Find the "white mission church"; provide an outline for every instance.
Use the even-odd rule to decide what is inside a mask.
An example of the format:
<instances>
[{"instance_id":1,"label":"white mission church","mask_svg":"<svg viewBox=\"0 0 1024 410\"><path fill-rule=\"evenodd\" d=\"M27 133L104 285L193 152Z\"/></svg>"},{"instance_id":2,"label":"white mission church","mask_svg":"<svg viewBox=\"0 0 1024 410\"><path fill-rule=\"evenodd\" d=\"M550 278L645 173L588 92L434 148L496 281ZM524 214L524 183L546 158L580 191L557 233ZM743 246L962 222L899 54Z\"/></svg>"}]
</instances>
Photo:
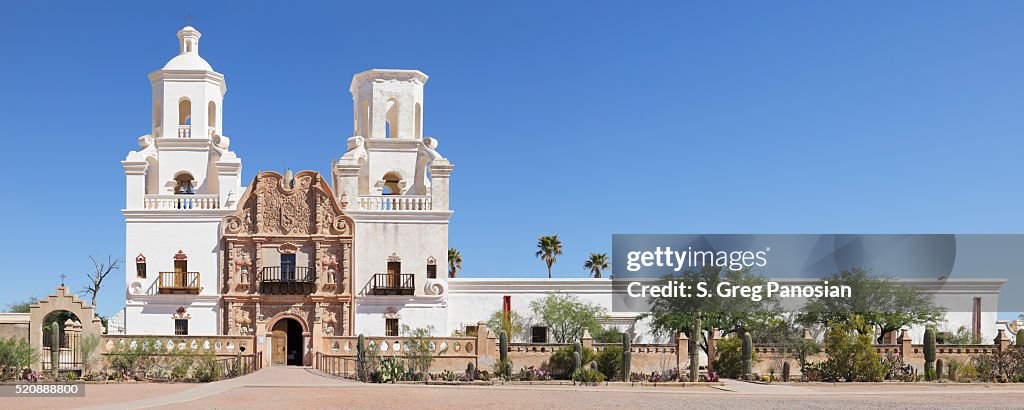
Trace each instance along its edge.
<instances>
[{"instance_id":1,"label":"white mission church","mask_svg":"<svg viewBox=\"0 0 1024 410\"><path fill-rule=\"evenodd\" d=\"M438 151L438 140L423 133L425 73L414 70L370 70L354 75L349 89L354 101L354 136L338 144L330 175L309 171L279 173L263 171L249 181L242 181L242 162L224 131L223 105L227 88L225 78L200 56L200 33L190 26L178 31L179 54L149 76L152 86L152 131L138 139L140 150L130 152L122 163L126 177L126 299L123 328L125 334L158 335L256 335L258 351L286 351L289 361L302 360L324 335L397 335L401 325L433 326L437 335L446 335L483 320L502 307L504 296L510 296L513 310L528 314L530 302L552 292L568 292L611 309L611 281L607 279L481 279L449 278L447 266L450 179L454 165ZM950 314L950 326L964 326L988 338L995 337L999 290L1004 280L966 280L952 310L971 314ZM658 341L635 313L613 313L606 323L631 333L637 342ZM527 333L541 342L545 337L543 325Z\"/></svg>"}]
</instances>

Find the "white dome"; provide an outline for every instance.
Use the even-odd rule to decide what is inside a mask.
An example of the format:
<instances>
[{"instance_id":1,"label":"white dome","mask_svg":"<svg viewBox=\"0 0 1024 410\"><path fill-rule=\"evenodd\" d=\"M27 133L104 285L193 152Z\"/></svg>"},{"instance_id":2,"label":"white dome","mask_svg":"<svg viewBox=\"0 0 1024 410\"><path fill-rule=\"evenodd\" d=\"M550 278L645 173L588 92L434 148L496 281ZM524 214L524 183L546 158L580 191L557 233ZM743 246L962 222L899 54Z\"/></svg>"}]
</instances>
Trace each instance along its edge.
<instances>
[{"instance_id":1,"label":"white dome","mask_svg":"<svg viewBox=\"0 0 1024 410\"><path fill-rule=\"evenodd\" d=\"M165 70L200 70L213 71L213 70L210 64L196 53L185 53L177 56L168 61L163 68Z\"/></svg>"}]
</instances>

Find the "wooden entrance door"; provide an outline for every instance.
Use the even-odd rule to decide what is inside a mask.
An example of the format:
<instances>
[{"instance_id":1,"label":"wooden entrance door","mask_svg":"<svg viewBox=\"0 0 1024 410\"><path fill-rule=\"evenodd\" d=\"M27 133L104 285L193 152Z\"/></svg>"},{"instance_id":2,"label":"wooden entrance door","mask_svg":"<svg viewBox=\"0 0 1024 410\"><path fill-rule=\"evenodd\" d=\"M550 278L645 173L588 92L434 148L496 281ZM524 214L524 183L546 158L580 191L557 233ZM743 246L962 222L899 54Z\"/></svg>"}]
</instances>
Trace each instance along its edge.
<instances>
[{"instance_id":1,"label":"wooden entrance door","mask_svg":"<svg viewBox=\"0 0 1024 410\"><path fill-rule=\"evenodd\" d=\"M401 262L387 262L387 288L395 288L399 287L400 279L399 281L401 270Z\"/></svg>"},{"instance_id":2,"label":"wooden entrance door","mask_svg":"<svg viewBox=\"0 0 1024 410\"><path fill-rule=\"evenodd\" d=\"M187 260L174 260L174 286L179 288L183 288L187 286L186 280L187 264Z\"/></svg>"},{"instance_id":3,"label":"wooden entrance door","mask_svg":"<svg viewBox=\"0 0 1024 410\"><path fill-rule=\"evenodd\" d=\"M287 364L287 331L275 329L272 333L272 365L283 365Z\"/></svg>"}]
</instances>

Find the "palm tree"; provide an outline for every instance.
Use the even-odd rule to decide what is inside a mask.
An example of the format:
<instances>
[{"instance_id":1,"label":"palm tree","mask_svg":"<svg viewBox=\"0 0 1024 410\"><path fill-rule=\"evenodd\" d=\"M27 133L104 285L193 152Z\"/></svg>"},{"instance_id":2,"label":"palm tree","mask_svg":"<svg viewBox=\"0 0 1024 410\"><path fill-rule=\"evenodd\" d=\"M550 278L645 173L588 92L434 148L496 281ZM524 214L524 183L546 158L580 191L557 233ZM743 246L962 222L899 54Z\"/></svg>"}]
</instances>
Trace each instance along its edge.
<instances>
[{"instance_id":1,"label":"palm tree","mask_svg":"<svg viewBox=\"0 0 1024 410\"><path fill-rule=\"evenodd\" d=\"M589 270L594 278L602 278L602 270L606 270L609 268L608 257L607 253L591 253L589 259L584 263L584 268Z\"/></svg>"},{"instance_id":2,"label":"palm tree","mask_svg":"<svg viewBox=\"0 0 1024 410\"><path fill-rule=\"evenodd\" d=\"M557 256L563 254L562 243L556 234L552 236L540 236L537 244L538 250L535 255L543 260L546 264L548 270L549 280L552 276L551 271L552 265L556 262Z\"/></svg>"},{"instance_id":3,"label":"palm tree","mask_svg":"<svg viewBox=\"0 0 1024 410\"><path fill-rule=\"evenodd\" d=\"M452 278L456 277L456 272L462 269L461 264L463 260L460 253L457 249L453 248L449 248L448 253L449 277Z\"/></svg>"}]
</instances>

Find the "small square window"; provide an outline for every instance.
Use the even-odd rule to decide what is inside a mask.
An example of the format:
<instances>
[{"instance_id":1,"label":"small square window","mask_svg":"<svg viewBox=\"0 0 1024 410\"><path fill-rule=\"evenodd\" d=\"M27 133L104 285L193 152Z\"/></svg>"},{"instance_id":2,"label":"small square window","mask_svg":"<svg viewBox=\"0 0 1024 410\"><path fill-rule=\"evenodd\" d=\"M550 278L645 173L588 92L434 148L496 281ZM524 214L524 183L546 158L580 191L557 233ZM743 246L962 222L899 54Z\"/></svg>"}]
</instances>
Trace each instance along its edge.
<instances>
[{"instance_id":1,"label":"small square window","mask_svg":"<svg viewBox=\"0 0 1024 410\"><path fill-rule=\"evenodd\" d=\"M533 326L531 331L532 335L531 340L532 343L547 343L547 326Z\"/></svg>"},{"instance_id":2,"label":"small square window","mask_svg":"<svg viewBox=\"0 0 1024 410\"><path fill-rule=\"evenodd\" d=\"M395 337L399 336L399 324L397 318L387 318L386 321L386 336L391 337Z\"/></svg>"},{"instance_id":3,"label":"small square window","mask_svg":"<svg viewBox=\"0 0 1024 410\"><path fill-rule=\"evenodd\" d=\"M188 335L188 319L175 319L175 335Z\"/></svg>"},{"instance_id":4,"label":"small square window","mask_svg":"<svg viewBox=\"0 0 1024 410\"><path fill-rule=\"evenodd\" d=\"M437 277L437 265L435 264L428 264L426 270L427 278L432 279L436 279Z\"/></svg>"}]
</instances>

